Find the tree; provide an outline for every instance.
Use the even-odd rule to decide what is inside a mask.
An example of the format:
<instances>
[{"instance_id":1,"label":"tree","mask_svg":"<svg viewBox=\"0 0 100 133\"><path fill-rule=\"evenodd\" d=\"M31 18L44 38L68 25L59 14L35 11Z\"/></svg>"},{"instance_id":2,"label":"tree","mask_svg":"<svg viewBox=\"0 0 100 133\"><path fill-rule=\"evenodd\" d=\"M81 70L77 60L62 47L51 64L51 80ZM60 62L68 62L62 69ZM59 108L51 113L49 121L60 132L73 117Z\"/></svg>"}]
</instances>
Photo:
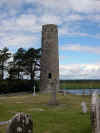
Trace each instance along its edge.
<instances>
[{"instance_id":1,"label":"tree","mask_svg":"<svg viewBox=\"0 0 100 133\"><path fill-rule=\"evenodd\" d=\"M22 79L26 76L26 77L29 76L31 81L32 81L32 84L34 84L34 78L39 78L40 64L41 49L39 48L40 49L29 48L27 51L22 48L19 48L16 53L15 53L13 57L14 57L13 62L10 62L9 65L9 72L8 70L9 75L9 79L16 79L16 78L21 80Z\"/></svg>"},{"instance_id":2,"label":"tree","mask_svg":"<svg viewBox=\"0 0 100 133\"><path fill-rule=\"evenodd\" d=\"M24 70L23 70L25 62L25 55L26 51L22 48L19 48L15 54L14 55L14 63L13 67L11 71L16 70L17 74L18 81L19 79L23 79L23 74L22 74Z\"/></svg>"},{"instance_id":3,"label":"tree","mask_svg":"<svg viewBox=\"0 0 100 133\"><path fill-rule=\"evenodd\" d=\"M17 71L18 71L16 67L15 68L15 64L14 61L10 61L12 62L9 62L8 67L8 72L9 76L8 79L10 80L17 79Z\"/></svg>"},{"instance_id":4,"label":"tree","mask_svg":"<svg viewBox=\"0 0 100 133\"><path fill-rule=\"evenodd\" d=\"M6 47L1 50L0 51L0 64L1 78L3 81L4 77L4 71L8 69L6 64L4 64L8 62L6 61L11 57L11 53L10 53L8 48Z\"/></svg>"},{"instance_id":5,"label":"tree","mask_svg":"<svg viewBox=\"0 0 100 133\"><path fill-rule=\"evenodd\" d=\"M29 49L28 50L25 55L25 67L26 73L27 71L30 76L30 78L32 82L32 87L34 85L34 81L36 76L38 76L37 72L38 74L40 70L40 63L41 49L40 48L38 49L31 48Z\"/></svg>"}]
</instances>

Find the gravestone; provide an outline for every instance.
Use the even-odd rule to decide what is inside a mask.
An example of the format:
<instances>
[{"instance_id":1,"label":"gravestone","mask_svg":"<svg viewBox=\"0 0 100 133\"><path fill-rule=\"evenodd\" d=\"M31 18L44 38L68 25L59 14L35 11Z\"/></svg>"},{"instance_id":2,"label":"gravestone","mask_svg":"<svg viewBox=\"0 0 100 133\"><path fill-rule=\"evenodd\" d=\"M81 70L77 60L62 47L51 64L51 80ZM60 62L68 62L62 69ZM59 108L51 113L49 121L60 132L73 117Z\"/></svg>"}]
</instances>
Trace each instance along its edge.
<instances>
[{"instance_id":1,"label":"gravestone","mask_svg":"<svg viewBox=\"0 0 100 133\"><path fill-rule=\"evenodd\" d=\"M82 111L84 114L87 113L88 110L85 102L84 101L81 103Z\"/></svg>"},{"instance_id":2,"label":"gravestone","mask_svg":"<svg viewBox=\"0 0 100 133\"><path fill-rule=\"evenodd\" d=\"M95 92L92 94L91 107L91 123L92 129L92 133L100 133L100 100L98 96L97 92Z\"/></svg>"},{"instance_id":3,"label":"gravestone","mask_svg":"<svg viewBox=\"0 0 100 133\"><path fill-rule=\"evenodd\" d=\"M33 96L36 96L36 89L35 84L33 88L34 88Z\"/></svg>"},{"instance_id":4,"label":"gravestone","mask_svg":"<svg viewBox=\"0 0 100 133\"><path fill-rule=\"evenodd\" d=\"M33 122L31 116L27 114L20 112L22 113L17 113L10 121L8 125L7 132L5 133L33 133Z\"/></svg>"},{"instance_id":5,"label":"gravestone","mask_svg":"<svg viewBox=\"0 0 100 133\"><path fill-rule=\"evenodd\" d=\"M64 96L66 96L66 90L64 90L63 93Z\"/></svg>"}]
</instances>

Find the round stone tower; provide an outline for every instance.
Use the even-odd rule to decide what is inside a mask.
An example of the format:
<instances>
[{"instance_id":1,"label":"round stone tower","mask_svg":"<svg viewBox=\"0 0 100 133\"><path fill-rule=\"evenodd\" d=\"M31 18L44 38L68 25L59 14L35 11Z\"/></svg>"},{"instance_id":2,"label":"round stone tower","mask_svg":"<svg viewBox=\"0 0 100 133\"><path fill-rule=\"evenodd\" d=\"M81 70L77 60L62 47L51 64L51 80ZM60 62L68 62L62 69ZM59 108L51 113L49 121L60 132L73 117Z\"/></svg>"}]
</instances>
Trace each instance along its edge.
<instances>
[{"instance_id":1,"label":"round stone tower","mask_svg":"<svg viewBox=\"0 0 100 133\"><path fill-rule=\"evenodd\" d=\"M59 89L59 63L58 46L58 30L56 25L52 24L46 24L48 25L43 25L42 28L42 54L40 64L40 91L43 92L43 91L48 92L55 91L53 90Z\"/></svg>"}]
</instances>

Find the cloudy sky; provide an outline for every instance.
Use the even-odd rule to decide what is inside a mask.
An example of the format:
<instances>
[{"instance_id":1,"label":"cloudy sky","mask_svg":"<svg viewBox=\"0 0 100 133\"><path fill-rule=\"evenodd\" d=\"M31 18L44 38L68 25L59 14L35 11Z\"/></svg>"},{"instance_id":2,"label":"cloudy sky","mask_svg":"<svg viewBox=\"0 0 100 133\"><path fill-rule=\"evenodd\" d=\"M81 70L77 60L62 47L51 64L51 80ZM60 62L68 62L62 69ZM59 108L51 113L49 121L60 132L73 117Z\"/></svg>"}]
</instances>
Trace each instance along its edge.
<instances>
[{"instance_id":1,"label":"cloudy sky","mask_svg":"<svg viewBox=\"0 0 100 133\"><path fill-rule=\"evenodd\" d=\"M58 25L59 35L59 48L60 70L60 78L67 79L100 79L100 0L0 0L0 49L1 49L6 46L8 47L11 52L16 52L16 50L20 47L22 47L26 49L30 47L34 47L37 48L41 47L41 28L43 24L56 24Z\"/></svg>"}]
</instances>

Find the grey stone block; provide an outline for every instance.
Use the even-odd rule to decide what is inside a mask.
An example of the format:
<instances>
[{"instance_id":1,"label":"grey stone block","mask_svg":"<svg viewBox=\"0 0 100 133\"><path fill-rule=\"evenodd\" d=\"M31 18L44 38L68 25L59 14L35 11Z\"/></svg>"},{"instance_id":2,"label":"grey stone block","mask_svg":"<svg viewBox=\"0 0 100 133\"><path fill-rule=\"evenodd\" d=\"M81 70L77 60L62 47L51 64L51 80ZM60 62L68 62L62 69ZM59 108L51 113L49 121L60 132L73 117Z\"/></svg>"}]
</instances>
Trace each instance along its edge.
<instances>
[{"instance_id":1,"label":"grey stone block","mask_svg":"<svg viewBox=\"0 0 100 133\"><path fill-rule=\"evenodd\" d=\"M10 121L8 125L7 132L5 133L33 133L33 122L31 116L27 114L23 113L17 113Z\"/></svg>"}]
</instances>

